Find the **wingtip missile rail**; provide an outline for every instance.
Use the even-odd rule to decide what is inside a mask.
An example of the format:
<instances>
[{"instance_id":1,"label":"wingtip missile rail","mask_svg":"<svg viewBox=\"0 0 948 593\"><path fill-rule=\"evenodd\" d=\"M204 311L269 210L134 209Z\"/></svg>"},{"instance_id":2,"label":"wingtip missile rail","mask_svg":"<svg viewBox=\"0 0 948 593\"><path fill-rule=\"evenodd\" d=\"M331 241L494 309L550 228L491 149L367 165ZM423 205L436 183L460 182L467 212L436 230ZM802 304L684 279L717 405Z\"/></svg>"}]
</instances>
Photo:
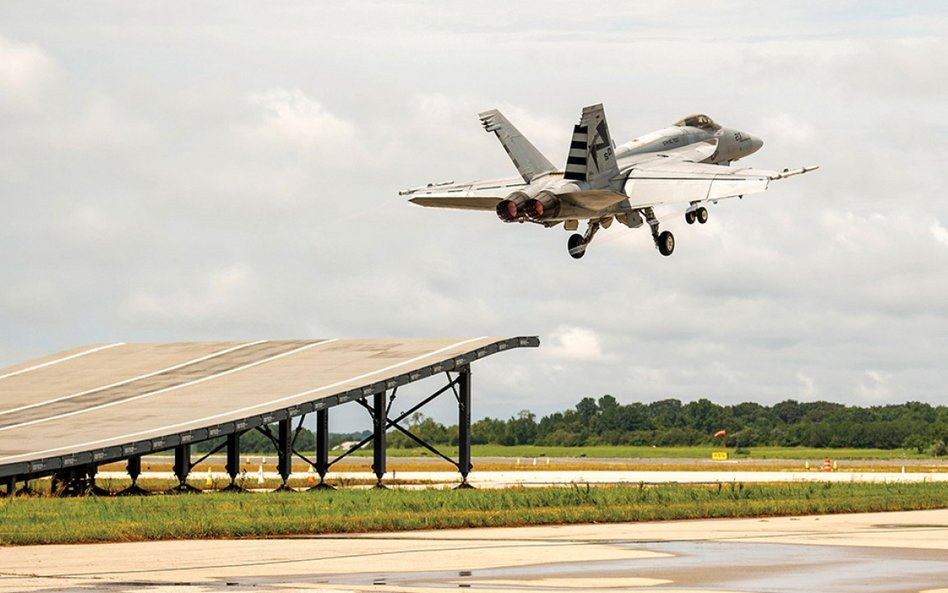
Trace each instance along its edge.
<instances>
[{"instance_id":1,"label":"wingtip missile rail","mask_svg":"<svg viewBox=\"0 0 948 593\"><path fill-rule=\"evenodd\" d=\"M775 175L770 176L770 180L782 179L810 172L818 169L821 167L818 165L811 166L807 166L792 170L786 169Z\"/></svg>"}]
</instances>

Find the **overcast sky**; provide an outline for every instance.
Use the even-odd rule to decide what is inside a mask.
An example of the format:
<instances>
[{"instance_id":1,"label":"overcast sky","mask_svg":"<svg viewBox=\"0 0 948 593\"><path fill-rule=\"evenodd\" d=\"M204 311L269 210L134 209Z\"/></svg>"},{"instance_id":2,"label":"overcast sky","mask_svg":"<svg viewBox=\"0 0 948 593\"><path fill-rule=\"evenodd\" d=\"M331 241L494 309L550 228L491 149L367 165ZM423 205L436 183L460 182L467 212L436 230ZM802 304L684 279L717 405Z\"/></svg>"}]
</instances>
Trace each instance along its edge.
<instances>
[{"instance_id":1,"label":"overcast sky","mask_svg":"<svg viewBox=\"0 0 948 593\"><path fill-rule=\"evenodd\" d=\"M948 365L948 8L943 2L600 2L590 11L572 2L496 2L457 4L414 2L159 3L22 1L0 4L0 367L86 343L281 338L540 335L542 347L497 355L474 366L475 417L513 415L525 407L541 415L573 406L582 396L614 395L621 402L708 398L718 403L828 400L864 406L917 400L945 404ZM564 163L571 129L584 105L604 102L613 137L620 143L696 112L762 137L766 145L745 163L775 169L820 163L817 173L773 183L768 192L711 207L709 224L691 227L676 215L664 225L678 238L674 256L660 257L647 231L615 226L599 234L582 261L568 257L564 230L501 223L494 214L422 209L397 196L397 190L433 181L509 176L516 173L496 139L480 128L475 113L498 106L551 160Z\"/></svg>"}]
</instances>

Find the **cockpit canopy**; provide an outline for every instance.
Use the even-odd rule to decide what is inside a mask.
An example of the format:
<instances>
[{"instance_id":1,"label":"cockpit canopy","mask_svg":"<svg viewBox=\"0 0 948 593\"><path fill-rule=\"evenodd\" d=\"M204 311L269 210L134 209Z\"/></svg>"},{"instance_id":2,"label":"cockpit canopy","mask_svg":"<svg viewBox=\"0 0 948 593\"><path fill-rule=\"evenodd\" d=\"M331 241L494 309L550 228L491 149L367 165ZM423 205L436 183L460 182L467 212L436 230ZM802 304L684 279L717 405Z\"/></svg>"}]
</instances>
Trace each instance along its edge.
<instances>
[{"instance_id":1,"label":"cockpit canopy","mask_svg":"<svg viewBox=\"0 0 948 593\"><path fill-rule=\"evenodd\" d=\"M717 130L721 127L713 121L710 117L704 114L694 114L676 122L674 126L683 127L694 127L706 130Z\"/></svg>"}]
</instances>

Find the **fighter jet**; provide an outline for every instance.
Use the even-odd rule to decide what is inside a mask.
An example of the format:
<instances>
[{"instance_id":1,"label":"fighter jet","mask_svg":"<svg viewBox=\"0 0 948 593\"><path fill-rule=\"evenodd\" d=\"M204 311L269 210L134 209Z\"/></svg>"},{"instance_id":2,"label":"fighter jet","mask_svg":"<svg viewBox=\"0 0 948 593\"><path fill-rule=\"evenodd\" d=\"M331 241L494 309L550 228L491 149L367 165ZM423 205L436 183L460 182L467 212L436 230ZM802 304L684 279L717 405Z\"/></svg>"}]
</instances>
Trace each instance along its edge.
<instances>
[{"instance_id":1,"label":"fighter jet","mask_svg":"<svg viewBox=\"0 0 948 593\"><path fill-rule=\"evenodd\" d=\"M574 233L567 242L571 257L580 259L597 232L616 221L632 229L648 224L658 252L669 257L676 247L673 233L662 229L654 208L675 204L685 205L684 218L688 224L705 223L709 217L707 206L724 199L765 191L771 181L814 171L818 165L772 172L732 164L760 150L763 140L745 132L720 126L704 113L689 116L672 125L617 146L611 137L602 104L584 107L579 124L574 127L565 168L558 169L496 109L478 114L483 127L497 136L521 176L464 183L434 183L398 192L413 203L428 207L493 211L504 223L534 223L548 228L561 224L568 231L577 231L580 221L588 221L584 234Z\"/></svg>"}]
</instances>

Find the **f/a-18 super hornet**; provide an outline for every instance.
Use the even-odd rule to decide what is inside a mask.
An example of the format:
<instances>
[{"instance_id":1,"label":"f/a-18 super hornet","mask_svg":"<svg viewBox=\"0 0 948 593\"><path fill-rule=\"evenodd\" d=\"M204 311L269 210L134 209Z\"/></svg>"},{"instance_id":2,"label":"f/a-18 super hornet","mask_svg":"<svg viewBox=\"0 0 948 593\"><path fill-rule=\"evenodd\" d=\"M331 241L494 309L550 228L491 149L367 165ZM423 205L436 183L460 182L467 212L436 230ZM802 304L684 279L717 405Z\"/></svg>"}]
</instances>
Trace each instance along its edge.
<instances>
[{"instance_id":1,"label":"f/a-18 super hornet","mask_svg":"<svg viewBox=\"0 0 948 593\"><path fill-rule=\"evenodd\" d=\"M686 117L672 126L639 137L617 147L611 138L602 104L584 107L579 125L575 125L564 170L558 169L496 109L478 114L486 131L495 133L521 177L458 183L451 182L432 184L399 192L416 204L429 207L494 211L503 222L529 222L551 227L562 223L567 231L577 231L581 220L589 221L584 234L572 234L567 242L571 257L580 259L596 233L616 221L632 229L648 224L658 251L668 257L675 249L675 238L669 230L661 231L654 208L674 204L686 205L684 216L688 224L707 222L707 205L729 198L765 191L770 181L810 172L818 166L778 171L752 169L731 164L760 150L763 141L743 131L722 127L703 114Z\"/></svg>"}]
</instances>

